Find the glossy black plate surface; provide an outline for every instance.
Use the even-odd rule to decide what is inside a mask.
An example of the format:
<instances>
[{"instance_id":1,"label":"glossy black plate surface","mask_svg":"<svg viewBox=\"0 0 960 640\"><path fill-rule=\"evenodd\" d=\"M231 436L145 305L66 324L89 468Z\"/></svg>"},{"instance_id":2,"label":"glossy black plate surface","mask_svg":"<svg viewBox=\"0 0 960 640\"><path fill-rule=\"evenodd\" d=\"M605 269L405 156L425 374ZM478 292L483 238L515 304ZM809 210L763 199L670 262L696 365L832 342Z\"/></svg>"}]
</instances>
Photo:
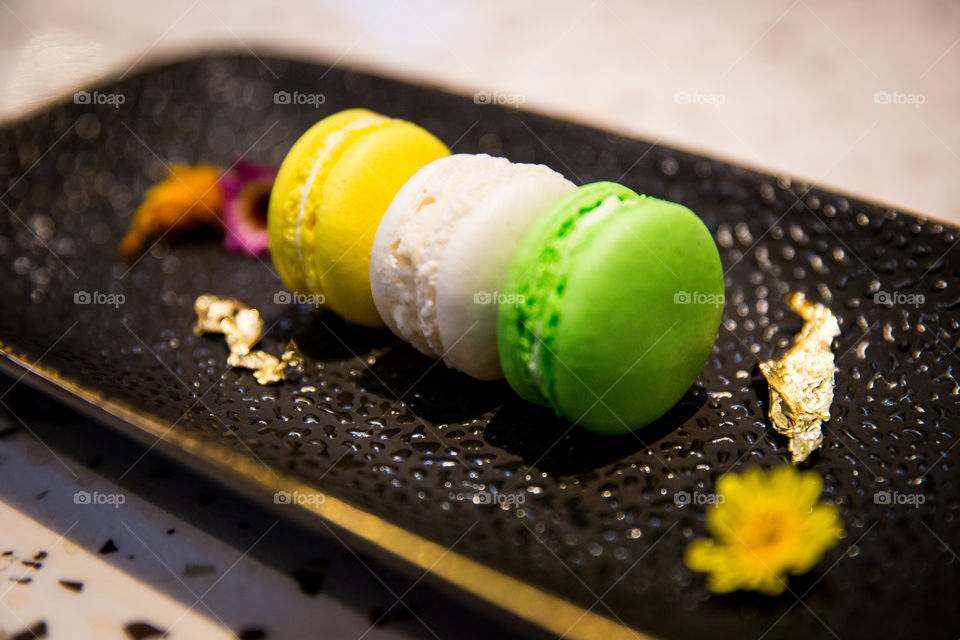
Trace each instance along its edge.
<instances>
[{"instance_id":1,"label":"glossy black plate surface","mask_svg":"<svg viewBox=\"0 0 960 640\"><path fill-rule=\"evenodd\" d=\"M234 450L477 561L659 638L957 637L956 586L960 580L957 457L960 279L957 229L695 155L412 85L305 63L247 57L214 57L174 64L105 86L0 131L0 181L6 211L0 220L0 339L5 349L110 399L130 405L220 448ZM226 254L211 237L158 245L131 267L115 260L115 249L143 192L174 162L229 164L239 156L276 165L305 128L329 113L356 105L415 121L461 152L484 152L551 166L577 182L609 180L692 207L716 236L726 272L727 307L716 347L698 382L670 414L638 434L610 438L588 434L515 397L504 383L479 383L424 358L386 332L358 329L315 309L274 303L282 286L268 262ZM825 498L841 505L847 536L809 575L791 580L791 592L775 598L743 594L715 597L682 562L683 547L705 533L703 504L678 505L678 493L711 492L719 475L751 465L787 462L786 442L769 431L766 387L756 365L784 349L801 322L784 307L783 294L796 289L828 304L841 320L836 397L823 448L806 464L824 477ZM192 335L194 297L207 292L240 297L262 311L270 328L263 347L276 354L295 337L308 361L301 381L263 388L246 372L226 369L223 339ZM502 508L470 500L475 493L494 491L514 498ZM894 495L923 495L923 505L882 503ZM322 104L294 103L292 96L323 94Z\"/></svg>"}]
</instances>

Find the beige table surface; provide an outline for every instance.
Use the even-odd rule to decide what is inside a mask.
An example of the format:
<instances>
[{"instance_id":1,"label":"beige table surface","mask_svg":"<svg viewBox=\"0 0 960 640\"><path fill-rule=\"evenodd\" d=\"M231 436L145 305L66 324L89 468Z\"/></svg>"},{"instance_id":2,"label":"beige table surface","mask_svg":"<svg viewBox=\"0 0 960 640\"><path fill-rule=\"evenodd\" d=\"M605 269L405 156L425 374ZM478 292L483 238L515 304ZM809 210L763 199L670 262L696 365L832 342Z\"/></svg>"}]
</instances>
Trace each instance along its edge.
<instances>
[{"instance_id":1,"label":"beige table surface","mask_svg":"<svg viewBox=\"0 0 960 640\"><path fill-rule=\"evenodd\" d=\"M960 3L943 0L772 0L767 2L721 1L525 1L463 2L289 0L248 4L233 0L178 0L159 2L0 0L0 118L12 116L109 74L124 74L139 66L205 49L273 53L372 70L469 94L487 90L522 103L525 107L720 156L756 167L805 179L960 224Z\"/></svg>"}]
</instances>

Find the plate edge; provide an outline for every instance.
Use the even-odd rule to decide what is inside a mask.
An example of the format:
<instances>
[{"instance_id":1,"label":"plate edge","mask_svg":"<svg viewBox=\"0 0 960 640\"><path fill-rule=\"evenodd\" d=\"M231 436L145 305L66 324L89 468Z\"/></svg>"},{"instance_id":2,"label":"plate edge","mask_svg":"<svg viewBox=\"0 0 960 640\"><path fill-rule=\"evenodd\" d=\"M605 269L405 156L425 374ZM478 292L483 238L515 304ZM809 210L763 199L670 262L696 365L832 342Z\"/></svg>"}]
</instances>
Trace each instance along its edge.
<instances>
[{"instance_id":1,"label":"plate edge","mask_svg":"<svg viewBox=\"0 0 960 640\"><path fill-rule=\"evenodd\" d=\"M24 381L29 374L73 396L75 407L86 413L92 407L207 464L215 467L225 476L231 476L245 484L252 484L266 493L297 492L313 497L296 505L309 514L341 528L360 539L497 607L553 633L572 639L608 639L658 640L652 636L581 607L567 600L494 569L308 485L286 474L277 474L264 464L258 464L244 454L223 449L198 437L176 430L175 426L71 380L52 368L32 362L16 353L9 345L0 341L1 367L9 373L19 370L22 374L14 384Z\"/></svg>"}]
</instances>

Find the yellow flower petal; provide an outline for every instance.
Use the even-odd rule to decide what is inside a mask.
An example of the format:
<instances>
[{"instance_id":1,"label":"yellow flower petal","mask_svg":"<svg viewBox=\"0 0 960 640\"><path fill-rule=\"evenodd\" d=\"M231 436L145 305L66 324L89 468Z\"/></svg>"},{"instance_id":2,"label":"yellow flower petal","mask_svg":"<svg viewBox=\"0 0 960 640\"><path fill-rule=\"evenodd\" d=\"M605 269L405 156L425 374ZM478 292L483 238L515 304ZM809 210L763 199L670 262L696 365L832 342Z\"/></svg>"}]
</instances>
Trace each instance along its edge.
<instances>
[{"instance_id":1,"label":"yellow flower petal","mask_svg":"<svg viewBox=\"0 0 960 640\"><path fill-rule=\"evenodd\" d=\"M701 572L707 572L712 571L718 564L717 547L713 541L705 538L701 538L693 541L686 547L684 555L685 562L690 569Z\"/></svg>"},{"instance_id":2,"label":"yellow flower petal","mask_svg":"<svg viewBox=\"0 0 960 640\"><path fill-rule=\"evenodd\" d=\"M753 589L765 595L774 596L781 594L787 586L785 577L773 573L768 571L765 577L756 584Z\"/></svg>"}]
</instances>

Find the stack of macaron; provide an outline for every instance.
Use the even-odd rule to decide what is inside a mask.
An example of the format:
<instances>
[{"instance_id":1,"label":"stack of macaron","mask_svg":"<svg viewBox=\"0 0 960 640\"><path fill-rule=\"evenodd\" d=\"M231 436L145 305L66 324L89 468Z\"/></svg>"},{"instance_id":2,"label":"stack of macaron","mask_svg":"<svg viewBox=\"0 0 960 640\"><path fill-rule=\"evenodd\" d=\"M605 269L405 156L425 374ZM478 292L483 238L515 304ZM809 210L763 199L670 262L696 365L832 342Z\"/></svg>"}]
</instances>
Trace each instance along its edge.
<instances>
[{"instance_id":1,"label":"stack of macaron","mask_svg":"<svg viewBox=\"0 0 960 640\"><path fill-rule=\"evenodd\" d=\"M271 195L268 218L271 255L282 281L295 292L323 297L327 306L350 322L372 327L386 326L420 351L478 379L504 378L521 397L553 408L557 414L597 433L622 433L648 425L672 407L695 381L715 343L723 308L723 275L719 255L710 233L696 215L682 205L640 195L619 184L604 181L578 187L550 168L483 155L453 154L435 136L415 125L356 108L328 116L305 133L285 157Z\"/></svg>"}]
</instances>

